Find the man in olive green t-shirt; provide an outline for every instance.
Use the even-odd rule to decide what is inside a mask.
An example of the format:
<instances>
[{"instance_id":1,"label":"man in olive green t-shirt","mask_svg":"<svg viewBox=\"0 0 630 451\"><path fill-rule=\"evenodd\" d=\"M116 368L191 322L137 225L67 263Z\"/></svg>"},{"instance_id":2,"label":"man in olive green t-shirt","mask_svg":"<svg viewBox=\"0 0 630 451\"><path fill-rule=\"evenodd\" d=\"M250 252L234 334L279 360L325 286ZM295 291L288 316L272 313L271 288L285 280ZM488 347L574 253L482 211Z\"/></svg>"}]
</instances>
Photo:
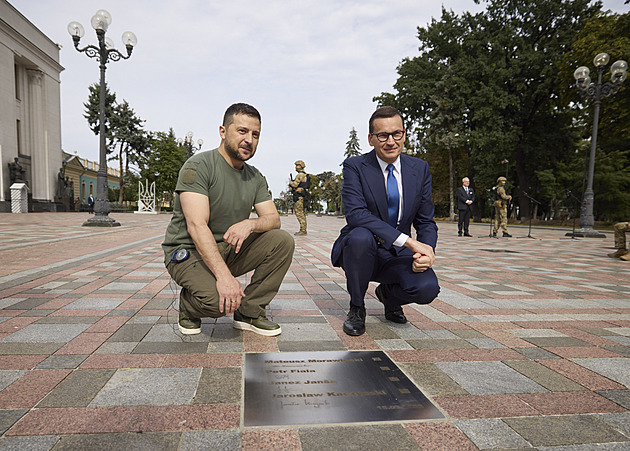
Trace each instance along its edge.
<instances>
[{"instance_id":1,"label":"man in olive green t-shirt","mask_svg":"<svg viewBox=\"0 0 630 451\"><path fill-rule=\"evenodd\" d=\"M250 331L267 336L274 336L282 333L279 325L267 319L264 309L277 293L291 262L294 249L294 240L286 231L280 230L280 218L271 197L265 178L257 169L246 163L255 153L259 138L261 126L260 114L254 107L240 102L229 107L219 128L221 143L217 149L200 153L188 159L180 171L176 188L173 217L166 231L163 247L166 267L173 280L180 286L179 330L186 335L201 333L201 317L215 318L234 313L233 327ZM254 270L249 284L244 290L236 277ZM258 218L249 218L252 208L256 211Z\"/></svg>"}]
</instances>

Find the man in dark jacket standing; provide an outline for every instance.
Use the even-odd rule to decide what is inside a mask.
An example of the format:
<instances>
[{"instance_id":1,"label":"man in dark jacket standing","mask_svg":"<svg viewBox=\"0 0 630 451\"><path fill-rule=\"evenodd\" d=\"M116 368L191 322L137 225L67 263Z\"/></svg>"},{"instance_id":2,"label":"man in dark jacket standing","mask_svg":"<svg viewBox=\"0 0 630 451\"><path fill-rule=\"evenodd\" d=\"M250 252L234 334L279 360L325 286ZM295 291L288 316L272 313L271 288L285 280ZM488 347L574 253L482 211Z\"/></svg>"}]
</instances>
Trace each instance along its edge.
<instances>
[{"instance_id":1,"label":"man in dark jacket standing","mask_svg":"<svg viewBox=\"0 0 630 451\"><path fill-rule=\"evenodd\" d=\"M473 189L469 187L470 182L468 177L464 177L462 180L462 186L457 188L456 193L458 208L458 236L462 236L462 229L465 236L470 237L469 230L469 224L471 213L471 206L475 199L475 197Z\"/></svg>"}]
</instances>

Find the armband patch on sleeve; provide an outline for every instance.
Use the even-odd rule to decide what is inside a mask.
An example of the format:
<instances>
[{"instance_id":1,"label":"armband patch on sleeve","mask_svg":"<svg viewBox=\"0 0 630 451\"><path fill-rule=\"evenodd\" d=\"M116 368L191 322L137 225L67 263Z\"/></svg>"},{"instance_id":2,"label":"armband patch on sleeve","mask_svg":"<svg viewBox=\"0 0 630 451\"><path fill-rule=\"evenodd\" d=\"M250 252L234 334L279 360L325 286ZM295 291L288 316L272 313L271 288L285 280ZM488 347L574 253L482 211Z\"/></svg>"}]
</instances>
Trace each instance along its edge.
<instances>
[{"instance_id":1,"label":"armband patch on sleeve","mask_svg":"<svg viewBox=\"0 0 630 451\"><path fill-rule=\"evenodd\" d=\"M185 167L182 176L182 182L185 184L191 184L195 182L195 179L197 171L197 167L193 165L192 165Z\"/></svg>"}]
</instances>

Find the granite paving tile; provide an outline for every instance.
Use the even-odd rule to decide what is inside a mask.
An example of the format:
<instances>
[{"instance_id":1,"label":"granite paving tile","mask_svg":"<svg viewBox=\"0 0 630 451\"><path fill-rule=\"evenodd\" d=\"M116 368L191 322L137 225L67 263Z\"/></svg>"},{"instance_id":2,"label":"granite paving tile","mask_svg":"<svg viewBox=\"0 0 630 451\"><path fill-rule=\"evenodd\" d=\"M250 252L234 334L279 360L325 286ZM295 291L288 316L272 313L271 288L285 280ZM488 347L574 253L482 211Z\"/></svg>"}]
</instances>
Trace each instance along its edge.
<instances>
[{"instance_id":1,"label":"granite paving tile","mask_svg":"<svg viewBox=\"0 0 630 451\"><path fill-rule=\"evenodd\" d=\"M0 343L0 355L49 355L54 354L57 350L63 346L63 343Z\"/></svg>"},{"instance_id":2,"label":"granite paving tile","mask_svg":"<svg viewBox=\"0 0 630 451\"><path fill-rule=\"evenodd\" d=\"M14 382L19 379L29 371L23 370L0 370L0 390L3 390Z\"/></svg>"},{"instance_id":3,"label":"granite paving tile","mask_svg":"<svg viewBox=\"0 0 630 451\"><path fill-rule=\"evenodd\" d=\"M87 355L53 355L48 357L36 366L37 369L74 369L78 367L87 357Z\"/></svg>"},{"instance_id":4,"label":"granite paving tile","mask_svg":"<svg viewBox=\"0 0 630 451\"><path fill-rule=\"evenodd\" d=\"M243 358L241 353L223 353L219 354L205 353L200 354L173 354L167 356L162 365L165 368L180 368L199 367L203 368L210 367L240 367L242 364Z\"/></svg>"},{"instance_id":5,"label":"granite paving tile","mask_svg":"<svg viewBox=\"0 0 630 451\"><path fill-rule=\"evenodd\" d=\"M572 359L572 361L599 374L615 381L628 387L630 387L630 359L622 358L598 358L596 359Z\"/></svg>"},{"instance_id":6,"label":"granite paving tile","mask_svg":"<svg viewBox=\"0 0 630 451\"><path fill-rule=\"evenodd\" d=\"M423 350L438 350L442 349L446 350L463 349L476 349L476 346L463 339L422 339L420 340L406 340L414 349Z\"/></svg>"},{"instance_id":7,"label":"granite paving tile","mask_svg":"<svg viewBox=\"0 0 630 451\"><path fill-rule=\"evenodd\" d=\"M100 449L123 450L177 450L181 436L181 432L145 432L141 434L135 433L90 434L62 436L54 447L54 451L96 450Z\"/></svg>"},{"instance_id":8,"label":"granite paving tile","mask_svg":"<svg viewBox=\"0 0 630 451\"><path fill-rule=\"evenodd\" d=\"M525 418L505 418L504 422L535 447L550 446L562 446L584 444L599 444L615 442L626 442L630 439L616 431L600 419L591 415L581 415L577 416L556 416Z\"/></svg>"},{"instance_id":9,"label":"granite paving tile","mask_svg":"<svg viewBox=\"0 0 630 451\"><path fill-rule=\"evenodd\" d=\"M126 324L118 329L114 334L109 337L108 341L113 342L124 342L126 341L137 342L141 341L144 337L150 330L153 326L150 324L142 324L135 323L133 324Z\"/></svg>"},{"instance_id":10,"label":"granite paving tile","mask_svg":"<svg viewBox=\"0 0 630 451\"><path fill-rule=\"evenodd\" d=\"M241 389L242 373L241 368L213 368L203 368L197 387L197 389L192 404L230 403L235 404L240 403L241 397Z\"/></svg>"},{"instance_id":11,"label":"granite paving tile","mask_svg":"<svg viewBox=\"0 0 630 451\"><path fill-rule=\"evenodd\" d=\"M456 426L480 449L508 449L531 448L528 442L505 423L499 419L484 419L462 420L457 421Z\"/></svg>"},{"instance_id":12,"label":"granite paving tile","mask_svg":"<svg viewBox=\"0 0 630 451\"><path fill-rule=\"evenodd\" d=\"M566 359L583 358L603 358L618 357L618 354L602 348L590 346L592 347L545 347L546 350Z\"/></svg>"},{"instance_id":13,"label":"granite paving tile","mask_svg":"<svg viewBox=\"0 0 630 451\"><path fill-rule=\"evenodd\" d=\"M342 445L344 449L355 449L380 451L389 447L395 442L397 450L417 450L418 446L411 432L402 425L387 425L375 424L362 426L346 426L328 427L324 429L318 428L302 428L298 431L302 451L311 451L327 449L339 449ZM243 443L245 449L245 437Z\"/></svg>"},{"instance_id":14,"label":"granite paving tile","mask_svg":"<svg viewBox=\"0 0 630 451\"><path fill-rule=\"evenodd\" d=\"M286 429L280 429L278 430L247 430L243 432L241 440L242 442L241 450L274 450L278 449L290 451L294 450L299 451L306 450L300 444L300 438L298 435L298 431Z\"/></svg>"},{"instance_id":15,"label":"granite paving tile","mask_svg":"<svg viewBox=\"0 0 630 451\"><path fill-rule=\"evenodd\" d=\"M87 316L83 317L75 316L49 316L38 319L34 324L86 324L90 325L96 322L102 318L100 317Z\"/></svg>"},{"instance_id":16,"label":"granite paving tile","mask_svg":"<svg viewBox=\"0 0 630 451\"><path fill-rule=\"evenodd\" d=\"M237 431L220 431L210 430L208 431L186 431L182 432L181 438L178 451L196 451L204 449L207 450L232 450L241 449L241 434Z\"/></svg>"},{"instance_id":17,"label":"granite paving tile","mask_svg":"<svg viewBox=\"0 0 630 451\"><path fill-rule=\"evenodd\" d=\"M15 370L19 369L28 370L33 368L48 357L45 355L24 355L6 356L0 355L0 370Z\"/></svg>"},{"instance_id":18,"label":"granite paving tile","mask_svg":"<svg viewBox=\"0 0 630 451\"><path fill-rule=\"evenodd\" d=\"M501 362L440 362L434 364L468 392L476 395L495 394L547 392L545 388Z\"/></svg>"},{"instance_id":19,"label":"granite paving tile","mask_svg":"<svg viewBox=\"0 0 630 451\"><path fill-rule=\"evenodd\" d=\"M0 342L7 343L64 343L71 340L89 327L87 324L68 324L63 327L51 324L31 324L0 340Z\"/></svg>"},{"instance_id":20,"label":"granite paving tile","mask_svg":"<svg viewBox=\"0 0 630 451\"><path fill-rule=\"evenodd\" d=\"M38 408L64 407L87 407L94 398L115 373L114 369L80 369L71 373L59 384L41 401L37 405Z\"/></svg>"},{"instance_id":21,"label":"granite paving tile","mask_svg":"<svg viewBox=\"0 0 630 451\"><path fill-rule=\"evenodd\" d=\"M628 410L630 410L630 391L626 390L603 390L595 392L614 402Z\"/></svg>"},{"instance_id":22,"label":"granite paving tile","mask_svg":"<svg viewBox=\"0 0 630 451\"><path fill-rule=\"evenodd\" d=\"M123 354L115 354L97 355L93 354L84 361L80 366L80 368L88 369L109 368L157 368L163 365L167 355L159 354L154 354L150 355L142 354L133 355Z\"/></svg>"},{"instance_id":23,"label":"granite paving tile","mask_svg":"<svg viewBox=\"0 0 630 451\"><path fill-rule=\"evenodd\" d=\"M303 352L326 351L341 351L348 350L340 340L331 340L321 341L317 341L293 341L295 342L278 341L278 348L280 352Z\"/></svg>"},{"instance_id":24,"label":"granite paving tile","mask_svg":"<svg viewBox=\"0 0 630 451\"><path fill-rule=\"evenodd\" d=\"M438 367L432 363L404 363L398 365L409 378L426 394L430 396L466 395L470 393L462 387Z\"/></svg>"},{"instance_id":25,"label":"granite paving tile","mask_svg":"<svg viewBox=\"0 0 630 451\"><path fill-rule=\"evenodd\" d=\"M58 436L28 436L24 437L4 437L0 438L0 448L4 451L41 450L44 451L51 450L60 439Z\"/></svg>"},{"instance_id":26,"label":"granite paving tile","mask_svg":"<svg viewBox=\"0 0 630 451\"><path fill-rule=\"evenodd\" d=\"M0 434L3 434L19 420L23 416L28 412L28 409L4 409L0 411ZM0 438L0 448L2 448L3 439Z\"/></svg>"},{"instance_id":27,"label":"granite paving tile","mask_svg":"<svg viewBox=\"0 0 630 451\"><path fill-rule=\"evenodd\" d=\"M29 408L33 407L51 390L71 372L72 370L62 369L34 370L28 372L0 392L0 409L10 409Z\"/></svg>"},{"instance_id":28,"label":"granite paving tile","mask_svg":"<svg viewBox=\"0 0 630 451\"><path fill-rule=\"evenodd\" d=\"M531 416L541 415L538 411L513 394L502 394L500 395L438 396L434 397L434 401L453 418L464 418L468 419L481 418L493 418Z\"/></svg>"},{"instance_id":29,"label":"granite paving tile","mask_svg":"<svg viewBox=\"0 0 630 451\"><path fill-rule=\"evenodd\" d=\"M593 392L588 391L584 392L576 392L548 393L544 394L530 393L518 394L517 396L544 415L560 415L613 412L624 412L626 409L607 399Z\"/></svg>"},{"instance_id":30,"label":"granite paving tile","mask_svg":"<svg viewBox=\"0 0 630 451\"><path fill-rule=\"evenodd\" d=\"M409 423L404 426L412 437L422 449L428 451L449 449L467 451L476 451L477 447L453 424L444 422L429 422L425 423Z\"/></svg>"},{"instance_id":31,"label":"granite paving tile","mask_svg":"<svg viewBox=\"0 0 630 451\"><path fill-rule=\"evenodd\" d=\"M198 353L206 351L208 346L207 340L204 342L189 340L184 341L180 340L179 342L140 342L131 352L134 354L157 354Z\"/></svg>"},{"instance_id":32,"label":"granite paving tile","mask_svg":"<svg viewBox=\"0 0 630 451\"><path fill-rule=\"evenodd\" d=\"M545 360L537 361L541 364L578 383L591 390L617 390L627 388L622 385L596 373L571 361L562 359Z\"/></svg>"},{"instance_id":33,"label":"granite paving tile","mask_svg":"<svg viewBox=\"0 0 630 451\"><path fill-rule=\"evenodd\" d=\"M93 352L97 349L110 337L111 333L82 333L57 351L56 354L60 355L64 354L69 355L76 355L89 354Z\"/></svg>"},{"instance_id":34,"label":"granite paving tile","mask_svg":"<svg viewBox=\"0 0 630 451\"><path fill-rule=\"evenodd\" d=\"M596 416L617 431L623 434L628 437L630 437L630 412L626 412L622 413L607 413L598 415Z\"/></svg>"},{"instance_id":35,"label":"granite paving tile","mask_svg":"<svg viewBox=\"0 0 630 451\"><path fill-rule=\"evenodd\" d=\"M201 368L134 368L126 369L122 368L116 371L90 403L90 407L109 406L115 406L189 404L194 396L194 391L201 373Z\"/></svg>"},{"instance_id":36,"label":"granite paving tile","mask_svg":"<svg viewBox=\"0 0 630 451\"><path fill-rule=\"evenodd\" d=\"M505 361L504 363L525 376L548 390L553 392L576 391L582 391L587 389L579 384L536 362L528 361Z\"/></svg>"},{"instance_id":37,"label":"granite paving tile","mask_svg":"<svg viewBox=\"0 0 630 451\"><path fill-rule=\"evenodd\" d=\"M535 360L552 359L561 359L561 357L557 355L538 347L531 347L529 348L521 348L515 349L516 351L529 359Z\"/></svg>"}]
</instances>

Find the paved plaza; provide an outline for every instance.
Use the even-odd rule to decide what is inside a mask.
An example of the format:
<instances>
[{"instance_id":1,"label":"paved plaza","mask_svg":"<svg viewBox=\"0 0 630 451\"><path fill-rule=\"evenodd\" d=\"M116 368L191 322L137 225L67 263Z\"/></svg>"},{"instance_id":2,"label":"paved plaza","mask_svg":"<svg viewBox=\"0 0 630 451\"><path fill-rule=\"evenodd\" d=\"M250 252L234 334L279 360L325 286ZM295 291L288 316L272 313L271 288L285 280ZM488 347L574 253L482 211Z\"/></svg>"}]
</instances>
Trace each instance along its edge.
<instances>
[{"instance_id":1,"label":"paved plaza","mask_svg":"<svg viewBox=\"0 0 630 451\"><path fill-rule=\"evenodd\" d=\"M514 238L488 238L489 224L471 224L472 238L458 238L455 223L441 223L435 269L442 288L439 298L427 306L409 305L404 308L408 324L387 322L371 285L368 292L366 334L352 338L341 331L349 301L343 271L330 265L330 249L345 219L308 215L308 236L297 238L293 262L277 297L272 301L267 315L282 326L283 334L271 338L233 329L231 317L203 320L201 335L183 337L177 330L177 288L165 270L160 246L170 215L111 214L123 227L105 229L81 227L87 213L0 214L0 450L194 450L205 449L284 450L613 450L630 449L630 263L606 257L613 249L612 233L605 239L569 239L565 230L534 228L529 239L527 227L509 226ZM244 425L244 367L246 353L348 351L383 351L444 415L443 419L292 426L248 427ZM291 216L282 218L283 228L292 233L298 230L297 220Z\"/></svg>"}]
</instances>

